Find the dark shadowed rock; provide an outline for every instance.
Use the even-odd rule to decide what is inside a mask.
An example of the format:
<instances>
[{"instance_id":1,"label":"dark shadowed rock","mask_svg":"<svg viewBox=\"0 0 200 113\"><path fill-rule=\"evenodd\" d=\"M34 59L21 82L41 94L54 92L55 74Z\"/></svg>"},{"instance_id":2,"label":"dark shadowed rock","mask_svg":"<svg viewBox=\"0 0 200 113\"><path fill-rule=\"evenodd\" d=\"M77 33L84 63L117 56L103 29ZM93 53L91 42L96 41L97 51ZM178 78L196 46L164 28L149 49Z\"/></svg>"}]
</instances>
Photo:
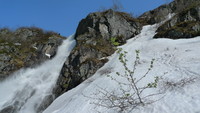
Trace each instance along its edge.
<instances>
[{"instance_id":1,"label":"dark shadowed rock","mask_svg":"<svg viewBox=\"0 0 200 113\"><path fill-rule=\"evenodd\" d=\"M15 113L15 108L13 106L9 106L4 108L0 111L0 113Z\"/></svg>"},{"instance_id":2,"label":"dark shadowed rock","mask_svg":"<svg viewBox=\"0 0 200 113\"><path fill-rule=\"evenodd\" d=\"M127 39L128 39L140 33L142 25L129 15L125 13L121 12L115 12L112 10L108 10L104 12L98 12L89 14L88 16L79 23L75 36L77 43L76 47L75 47L66 61L62 69L61 74L58 80L57 85L57 86L54 91L55 91L56 96L60 96L59 95L76 86L86 79L92 75L109 60L106 58L115 52L116 48L116 45L111 42L111 38L115 38L119 45L125 43Z\"/></svg>"}]
</instances>

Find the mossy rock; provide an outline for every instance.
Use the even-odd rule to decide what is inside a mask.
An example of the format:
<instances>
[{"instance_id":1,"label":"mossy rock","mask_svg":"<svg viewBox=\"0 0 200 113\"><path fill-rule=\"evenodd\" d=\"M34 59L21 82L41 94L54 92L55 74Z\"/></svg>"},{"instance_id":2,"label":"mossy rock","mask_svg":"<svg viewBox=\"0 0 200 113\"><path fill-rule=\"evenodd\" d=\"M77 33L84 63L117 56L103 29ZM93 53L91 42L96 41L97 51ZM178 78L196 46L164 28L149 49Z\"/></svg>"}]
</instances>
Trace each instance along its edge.
<instances>
[{"instance_id":1,"label":"mossy rock","mask_svg":"<svg viewBox=\"0 0 200 113\"><path fill-rule=\"evenodd\" d=\"M155 38L170 38L174 39L187 38L191 38L193 37L200 36L200 19L199 15L200 11L199 9L200 3L198 0L198 2L192 3L186 7L181 11L180 11L172 18L168 21L166 22L158 28L157 33L154 37Z\"/></svg>"},{"instance_id":2,"label":"mossy rock","mask_svg":"<svg viewBox=\"0 0 200 113\"><path fill-rule=\"evenodd\" d=\"M185 38L190 38L198 36L200 36L200 26L200 22L194 21L186 21L188 22L184 22L178 23L172 27L168 29L158 32L154 37L155 38L163 38L161 37L168 38L176 39ZM196 25L199 29L195 29L197 30L195 32L194 28Z\"/></svg>"},{"instance_id":3,"label":"mossy rock","mask_svg":"<svg viewBox=\"0 0 200 113\"><path fill-rule=\"evenodd\" d=\"M48 41L53 41L58 45L55 45L56 47L61 44L61 43L64 38L65 37L60 36L58 33L50 32L45 31L39 28L33 27L22 27L20 28L19 28L14 31L7 29L9 28L4 28L0 29L0 53L2 57L7 57L12 60L8 60L2 61L5 63L4 64L0 69L0 75L2 74L6 74L6 75L10 74L15 71L23 67L28 67L39 64L41 62L47 59L43 54L44 50L44 46L48 45L50 42ZM34 46L37 45L41 45L41 48L38 49ZM0 77L1 79L1 75Z\"/></svg>"}]
</instances>

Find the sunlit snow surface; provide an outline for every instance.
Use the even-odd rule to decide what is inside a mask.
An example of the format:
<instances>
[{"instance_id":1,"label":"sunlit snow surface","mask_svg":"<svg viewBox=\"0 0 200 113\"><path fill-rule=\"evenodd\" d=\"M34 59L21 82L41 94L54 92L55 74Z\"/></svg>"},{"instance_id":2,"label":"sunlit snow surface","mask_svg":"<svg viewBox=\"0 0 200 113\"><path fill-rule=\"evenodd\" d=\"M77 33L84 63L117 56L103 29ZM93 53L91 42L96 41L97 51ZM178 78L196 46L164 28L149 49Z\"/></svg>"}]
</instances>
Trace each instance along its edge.
<instances>
[{"instance_id":1,"label":"sunlit snow surface","mask_svg":"<svg viewBox=\"0 0 200 113\"><path fill-rule=\"evenodd\" d=\"M142 33L132 39L128 40L127 44L119 47L128 52L127 57L128 61L128 65L131 69L133 63L135 59L135 50L140 50L140 56L141 62L138 66L135 76L137 78L145 73L147 69L152 58L156 59L155 60L153 69L143 81L140 85L143 85L152 81L154 76L161 76L165 79L177 81L183 78L194 77L200 77L200 37L197 37L190 39L170 40L172 39L152 39L158 26L154 25L151 26L149 25L143 27ZM117 58L120 56L116 53L109 57L109 62L107 63L90 78L75 88L65 93L55 100L43 113L99 113L116 113L116 110L109 109L93 104L95 100L94 99L85 97L85 95L93 97L98 88L97 86L110 90L110 91L119 89L115 81L112 80L104 74L102 76L101 70L109 69L111 71L110 76L116 77L116 72L124 73L123 67ZM132 110L130 113L200 113L200 89L199 91L200 83L198 78L196 81L185 86L184 87L173 90L166 91L162 99L152 104ZM162 89L162 86L145 93L155 92ZM98 98L98 95L95 96Z\"/></svg>"},{"instance_id":2,"label":"sunlit snow surface","mask_svg":"<svg viewBox=\"0 0 200 113\"><path fill-rule=\"evenodd\" d=\"M4 108L13 106L17 107L15 112L20 113L37 113L36 109L40 106L41 102L46 98L51 95L51 93L52 89L56 82L59 75L61 69L66 59L75 45L75 41L72 35L71 37L64 41L62 45L58 48L57 55L52 59L43 63L42 65L38 66L35 68L22 69L19 71L15 73L9 78L1 82L0 83L0 110L4 109Z\"/></svg>"}]
</instances>

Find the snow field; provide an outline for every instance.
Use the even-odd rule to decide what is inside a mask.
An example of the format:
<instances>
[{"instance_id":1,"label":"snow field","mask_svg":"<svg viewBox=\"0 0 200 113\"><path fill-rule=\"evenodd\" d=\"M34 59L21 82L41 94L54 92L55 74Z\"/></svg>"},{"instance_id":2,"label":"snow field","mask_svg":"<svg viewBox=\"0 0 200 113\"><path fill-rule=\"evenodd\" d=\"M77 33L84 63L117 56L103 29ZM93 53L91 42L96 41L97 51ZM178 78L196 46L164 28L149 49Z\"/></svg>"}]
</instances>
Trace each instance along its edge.
<instances>
[{"instance_id":1,"label":"snow field","mask_svg":"<svg viewBox=\"0 0 200 113\"><path fill-rule=\"evenodd\" d=\"M128 64L127 64L129 68L133 67L133 63L135 60L135 50L140 50L140 63L137 67L135 74L135 78L139 78L145 73L148 68L150 64L151 59L155 59L153 70L137 85L140 87L144 86L153 81L155 76L162 76L164 81L166 80L178 82L182 79L187 78L196 77L195 81L184 86L179 88L175 88L171 90L166 90L162 96L158 95L150 99L160 99L159 101L143 107L140 107L129 112L130 113L200 113L200 89L199 91L200 84L199 80L200 76L200 52L199 54L200 46L200 37L197 37L190 39L170 40L172 39L153 39L153 37L157 28L157 25L148 26L144 26L142 32L134 38L128 40L127 44L119 47L128 52L127 54ZM75 88L65 93L56 99L43 113L117 113L115 109L108 109L104 107L95 105L94 103L98 103L98 101L92 98L85 97L85 95L91 97L101 98L99 94L95 95L98 91L99 87L105 89L109 91L113 91L120 92L119 85L104 74L101 73L102 70L110 69L110 75L118 80L123 82L127 80L122 79L124 78L117 77L115 73L118 72L123 74L124 70L122 65L118 59L119 55L116 53L109 57L109 61L90 78ZM163 89L162 83L158 83L161 84L156 88L146 90L144 95L148 94L155 93ZM159 98L162 97L162 99Z\"/></svg>"}]
</instances>

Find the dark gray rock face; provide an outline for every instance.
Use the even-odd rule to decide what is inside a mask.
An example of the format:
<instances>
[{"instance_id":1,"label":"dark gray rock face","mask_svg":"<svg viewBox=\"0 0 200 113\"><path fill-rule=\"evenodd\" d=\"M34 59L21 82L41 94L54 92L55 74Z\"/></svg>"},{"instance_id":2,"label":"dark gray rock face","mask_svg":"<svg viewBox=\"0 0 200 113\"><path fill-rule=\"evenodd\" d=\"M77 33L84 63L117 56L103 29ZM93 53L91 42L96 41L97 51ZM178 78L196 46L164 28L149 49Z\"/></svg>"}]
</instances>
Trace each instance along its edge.
<instances>
[{"instance_id":1,"label":"dark gray rock face","mask_svg":"<svg viewBox=\"0 0 200 113\"><path fill-rule=\"evenodd\" d=\"M139 33L141 29L141 25L137 22L128 14L121 12L115 12L112 10L108 10L104 12L98 12L89 14L86 18L81 21L77 29L76 36L74 37L77 37L87 32L89 33L93 33L94 36L95 34L95 33L102 36L104 39L108 39L111 37L118 36L122 36L126 39L130 38L134 36Z\"/></svg>"},{"instance_id":2,"label":"dark gray rock face","mask_svg":"<svg viewBox=\"0 0 200 113\"><path fill-rule=\"evenodd\" d=\"M172 3L163 5L153 10L146 12L138 18L141 19L145 19L146 23L149 24L153 24L158 23L165 20L168 15L169 14L174 12L175 3L173 1Z\"/></svg>"},{"instance_id":3,"label":"dark gray rock face","mask_svg":"<svg viewBox=\"0 0 200 113\"><path fill-rule=\"evenodd\" d=\"M199 23L200 15L200 1L198 0L174 0L174 1L168 4L163 5L159 7L154 10L144 13L143 15L138 18L141 19L145 19L147 24L153 24L158 23L165 20L167 16L168 15L173 13L176 15L168 21L166 22L158 28L157 33L154 37L155 38L170 38L174 39L187 38L191 38L200 35L199 26L200 28L200 21Z\"/></svg>"},{"instance_id":4,"label":"dark gray rock face","mask_svg":"<svg viewBox=\"0 0 200 113\"><path fill-rule=\"evenodd\" d=\"M194 5L190 6L184 10L175 15L175 16L168 21L166 22L158 28L157 33L154 37L155 38L162 38L162 37L175 39L186 38L191 38L196 36L200 36L200 1L199 3Z\"/></svg>"},{"instance_id":5,"label":"dark gray rock face","mask_svg":"<svg viewBox=\"0 0 200 113\"><path fill-rule=\"evenodd\" d=\"M113 37L117 39L115 40L120 44L122 44L126 42L126 40L140 33L141 28L142 26L131 17L128 14L120 12L115 12L111 10L108 10L104 12L91 13L84 19L80 22L76 32L75 37L77 44L76 46L66 61L62 69L61 74L58 80L57 85L57 86L54 91L56 95L57 96L76 86L86 79L92 75L101 67L108 61L107 57L114 53L116 49L114 44L110 41L112 36Z\"/></svg>"},{"instance_id":6,"label":"dark gray rock face","mask_svg":"<svg viewBox=\"0 0 200 113\"><path fill-rule=\"evenodd\" d=\"M61 44L64 37L62 37L55 33L51 32L45 32L42 30L38 28L20 28L15 31L9 31L11 30L4 28L6 29L0 29L0 80L5 78L10 74L19 69L25 67L29 67L37 65L55 55L57 50L57 47Z\"/></svg>"},{"instance_id":7,"label":"dark gray rock face","mask_svg":"<svg viewBox=\"0 0 200 113\"><path fill-rule=\"evenodd\" d=\"M15 113L15 108L13 106L9 106L0 111L0 113Z\"/></svg>"},{"instance_id":8,"label":"dark gray rock face","mask_svg":"<svg viewBox=\"0 0 200 113\"><path fill-rule=\"evenodd\" d=\"M194 4L199 3L199 0L175 0L171 2L172 3L162 5L155 9L150 11L146 12L139 17L139 19L145 19L148 24L153 24L161 22L165 20L168 15L168 14L173 13L179 13L186 9L187 8L194 5Z\"/></svg>"}]
</instances>

